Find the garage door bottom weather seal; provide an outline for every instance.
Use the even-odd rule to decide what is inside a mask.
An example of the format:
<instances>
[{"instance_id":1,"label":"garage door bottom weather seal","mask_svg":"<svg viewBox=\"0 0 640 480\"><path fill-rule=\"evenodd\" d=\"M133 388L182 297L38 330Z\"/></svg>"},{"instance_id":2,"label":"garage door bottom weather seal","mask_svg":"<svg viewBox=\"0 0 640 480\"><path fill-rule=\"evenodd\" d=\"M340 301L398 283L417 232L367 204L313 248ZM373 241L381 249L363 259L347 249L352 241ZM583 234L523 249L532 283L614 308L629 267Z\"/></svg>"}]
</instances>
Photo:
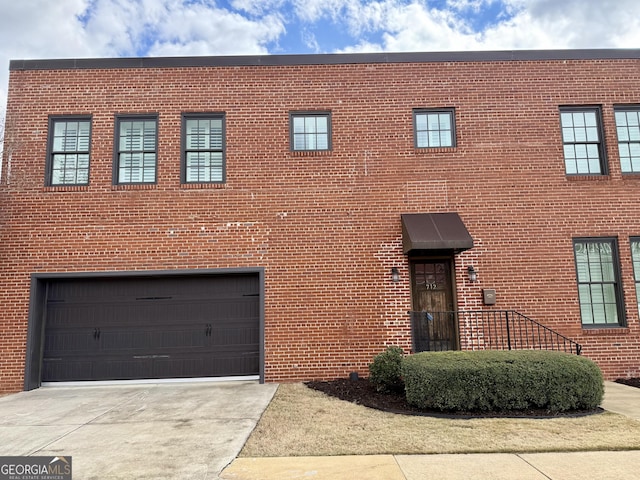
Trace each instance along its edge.
<instances>
[{"instance_id":1,"label":"garage door bottom weather seal","mask_svg":"<svg viewBox=\"0 0 640 480\"><path fill-rule=\"evenodd\" d=\"M51 382L42 382L41 387L60 387L83 386L97 386L120 385L153 384L184 383L210 383L219 382L242 381L259 381L259 375L247 375L245 376L211 377L193 378L174 378L152 379L118 380L94 381Z\"/></svg>"}]
</instances>

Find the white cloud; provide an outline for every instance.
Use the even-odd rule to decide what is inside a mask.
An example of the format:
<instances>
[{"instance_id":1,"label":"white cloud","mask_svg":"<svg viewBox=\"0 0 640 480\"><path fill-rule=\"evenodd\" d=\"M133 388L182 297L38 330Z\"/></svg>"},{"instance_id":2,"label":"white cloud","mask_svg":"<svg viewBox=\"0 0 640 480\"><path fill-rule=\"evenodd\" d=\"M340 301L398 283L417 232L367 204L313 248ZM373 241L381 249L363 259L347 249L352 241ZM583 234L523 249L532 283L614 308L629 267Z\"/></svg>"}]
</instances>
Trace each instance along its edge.
<instances>
[{"instance_id":1,"label":"white cloud","mask_svg":"<svg viewBox=\"0 0 640 480\"><path fill-rule=\"evenodd\" d=\"M381 39L378 43L360 41L354 46L345 47L342 51L367 51L376 47L385 51L431 51L578 48L636 48L640 46L640 2L633 0L502 0L504 14L495 19L482 31L474 31L469 21L469 10L482 13L482 8L494 3L498 0L449 0L450 10L430 8L426 0L415 0L402 4L390 0L386 2L373 3L383 9L384 15L366 15L367 10L363 8L359 17L349 19L356 29L358 20L363 30L378 29Z\"/></svg>"},{"instance_id":2,"label":"white cloud","mask_svg":"<svg viewBox=\"0 0 640 480\"><path fill-rule=\"evenodd\" d=\"M386 17L386 32L384 36L384 49L394 51L437 50L456 50L469 48L473 41L473 36L466 24L457 17L451 11L439 10L427 10L422 6L415 3L396 10Z\"/></svg>"},{"instance_id":3,"label":"white cloud","mask_svg":"<svg viewBox=\"0 0 640 480\"><path fill-rule=\"evenodd\" d=\"M365 31L376 30L384 27L386 16L403 8L407 4L407 0L382 0L378 1L362 0L291 0L293 10L298 18L305 22L312 23L325 19L329 19L336 23L345 23L352 33L355 37Z\"/></svg>"},{"instance_id":4,"label":"white cloud","mask_svg":"<svg viewBox=\"0 0 640 480\"><path fill-rule=\"evenodd\" d=\"M232 0L228 3L236 10L243 11L253 15L259 15L276 10L280 10L287 2L286 0Z\"/></svg>"},{"instance_id":5,"label":"white cloud","mask_svg":"<svg viewBox=\"0 0 640 480\"><path fill-rule=\"evenodd\" d=\"M92 44L81 27L81 23L78 18L86 9L89 4L88 0L67 0L60 2L53 2L49 0L25 0L20 2L16 1L3 2L0 12L0 42L4 47L2 51L3 60L11 58L33 57L38 58L65 55L66 51L73 55L84 55L91 54L95 51Z\"/></svg>"},{"instance_id":6,"label":"white cloud","mask_svg":"<svg viewBox=\"0 0 640 480\"><path fill-rule=\"evenodd\" d=\"M348 46L343 49L341 49L339 53L359 53L363 52L378 53L383 52L382 47L380 44L363 41L353 46Z\"/></svg>"},{"instance_id":7,"label":"white cloud","mask_svg":"<svg viewBox=\"0 0 640 480\"><path fill-rule=\"evenodd\" d=\"M636 47L640 46L640 3L636 0L565 0L561 2L553 0L537 0L533 2L527 2L523 0L510 0L512 4L521 10L523 16L527 13L538 29L546 29L548 37L568 48L586 48L609 47L615 48ZM526 5L527 11L523 11ZM521 23L521 27L527 27Z\"/></svg>"},{"instance_id":8,"label":"white cloud","mask_svg":"<svg viewBox=\"0 0 640 480\"><path fill-rule=\"evenodd\" d=\"M117 55L137 56L180 55L252 54L267 53L266 43L276 40L285 30L284 23L278 14L270 14L257 19L249 19L239 14L204 3L191 3L184 0L97 0L86 26L89 35Z\"/></svg>"},{"instance_id":9,"label":"white cloud","mask_svg":"<svg viewBox=\"0 0 640 480\"><path fill-rule=\"evenodd\" d=\"M502 0L447 0L446 3L447 7L458 11L462 11L469 10L478 12L482 9L493 4L501 3Z\"/></svg>"},{"instance_id":10,"label":"white cloud","mask_svg":"<svg viewBox=\"0 0 640 480\"><path fill-rule=\"evenodd\" d=\"M155 44L149 49L148 54L152 56L170 55L185 55L264 54L269 53L265 44L276 40L285 30L284 23L278 14L267 15L257 20L250 20L238 14L220 9L210 9L199 5L193 8L170 11L166 18L154 25L157 32Z\"/></svg>"},{"instance_id":11,"label":"white cloud","mask_svg":"<svg viewBox=\"0 0 640 480\"><path fill-rule=\"evenodd\" d=\"M321 52L320 46L315 35L304 28L301 32L301 36L302 40L307 47L308 48L315 53Z\"/></svg>"},{"instance_id":12,"label":"white cloud","mask_svg":"<svg viewBox=\"0 0 640 480\"><path fill-rule=\"evenodd\" d=\"M302 20L306 22L312 23L322 18L330 18L334 20L340 20L342 12L355 8L361 5L361 0L292 0L291 2L296 15Z\"/></svg>"}]
</instances>

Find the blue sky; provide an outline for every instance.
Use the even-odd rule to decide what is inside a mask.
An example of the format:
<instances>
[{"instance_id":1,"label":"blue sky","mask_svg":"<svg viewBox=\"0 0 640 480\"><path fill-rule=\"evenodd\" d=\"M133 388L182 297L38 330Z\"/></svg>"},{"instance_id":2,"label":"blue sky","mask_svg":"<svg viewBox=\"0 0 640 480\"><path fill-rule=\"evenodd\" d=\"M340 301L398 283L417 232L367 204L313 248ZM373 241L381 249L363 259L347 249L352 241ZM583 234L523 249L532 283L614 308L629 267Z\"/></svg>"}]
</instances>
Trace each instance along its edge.
<instances>
[{"instance_id":1,"label":"blue sky","mask_svg":"<svg viewBox=\"0 0 640 480\"><path fill-rule=\"evenodd\" d=\"M575 48L640 48L640 0L0 0L0 120L5 109L9 59L159 56L303 54L358 52L496 50Z\"/></svg>"}]
</instances>

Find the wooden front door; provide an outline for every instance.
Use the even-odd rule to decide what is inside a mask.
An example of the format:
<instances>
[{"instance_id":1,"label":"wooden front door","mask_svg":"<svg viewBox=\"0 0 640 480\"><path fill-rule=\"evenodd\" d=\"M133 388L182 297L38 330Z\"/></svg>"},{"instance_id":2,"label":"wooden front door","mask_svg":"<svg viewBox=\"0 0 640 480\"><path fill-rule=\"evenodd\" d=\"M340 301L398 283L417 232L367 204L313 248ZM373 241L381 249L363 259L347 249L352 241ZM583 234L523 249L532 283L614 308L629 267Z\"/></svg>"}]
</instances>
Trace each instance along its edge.
<instances>
[{"instance_id":1,"label":"wooden front door","mask_svg":"<svg viewBox=\"0 0 640 480\"><path fill-rule=\"evenodd\" d=\"M412 318L414 341L414 347L416 351L430 351L453 350L458 349L458 335L453 293L453 284L451 272L451 262L447 259L440 260L425 260L413 261L411 266L413 297L413 314Z\"/></svg>"}]
</instances>

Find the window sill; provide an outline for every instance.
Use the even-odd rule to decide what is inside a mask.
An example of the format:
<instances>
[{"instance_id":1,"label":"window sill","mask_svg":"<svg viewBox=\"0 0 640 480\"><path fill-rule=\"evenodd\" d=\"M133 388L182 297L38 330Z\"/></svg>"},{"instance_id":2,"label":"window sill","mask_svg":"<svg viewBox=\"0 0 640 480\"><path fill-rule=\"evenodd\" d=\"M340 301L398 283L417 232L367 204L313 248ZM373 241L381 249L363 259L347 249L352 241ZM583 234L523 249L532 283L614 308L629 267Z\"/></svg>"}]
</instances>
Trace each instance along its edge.
<instances>
[{"instance_id":1,"label":"window sill","mask_svg":"<svg viewBox=\"0 0 640 480\"><path fill-rule=\"evenodd\" d=\"M68 192L89 191L89 185L56 185L54 186L47 186L43 187L43 191L48 192Z\"/></svg>"},{"instance_id":2,"label":"window sill","mask_svg":"<svg viewBox=\"0 0 640 480\"><path fill-rule=\"evenodd\" d=\"M569 181L610 181L610 175L566 175L566 179Z\"/></svg>"},{"instance_id":3,"label":"window sill","mask_svg":"<svg viewBox=\"0 0 640 480\"><path fill-rule=\"evenodd\" d=\"M414 148L415 153L419 154L448 153L452 154L457 152L457 147L427 147L419 148Z\"/></svg>"},{"instance_id":4,"label":"window sill","mask_svg":"<svg viewBox=\"0 0 640 480\"><path fill-rule=\"evenodd\" d=\"M155 183L151 184L122 184L112 185L111 189L116 191L127 190L152 190L157 189L158 185Z\"/></svg>"},{"instance_id":5,"label":"window sill","mask_svg":"<svg viewBox=\"0 0 640 480\"><path fill-rule=\"evenodd\" d=\"M227 183L182 183L180 186L181 189L188 189L186 190L195 189L227 189Z\"/></svg>"},{"instance_id":6,"label":"window sill","mask_svg":"<svg viewBox=\"0 0 640 480\"><path fill-rule=\"evenodd\" d=\"M611 335L626 335L630 333L630 328L626 327L615 326L609 327L588 327L582 326L582 333L586 335L602 336Z\"/></svg>"},{"instance_id":7,"label":"window sill","mask_svg":"<svg viewBox=\"0 0 640 480\"><path fill-rule=\"evenodd\" d=\"M332 150L295 150L289 152L294 156L329 156L333 154Z\"/></svg>"}]
</instances>

